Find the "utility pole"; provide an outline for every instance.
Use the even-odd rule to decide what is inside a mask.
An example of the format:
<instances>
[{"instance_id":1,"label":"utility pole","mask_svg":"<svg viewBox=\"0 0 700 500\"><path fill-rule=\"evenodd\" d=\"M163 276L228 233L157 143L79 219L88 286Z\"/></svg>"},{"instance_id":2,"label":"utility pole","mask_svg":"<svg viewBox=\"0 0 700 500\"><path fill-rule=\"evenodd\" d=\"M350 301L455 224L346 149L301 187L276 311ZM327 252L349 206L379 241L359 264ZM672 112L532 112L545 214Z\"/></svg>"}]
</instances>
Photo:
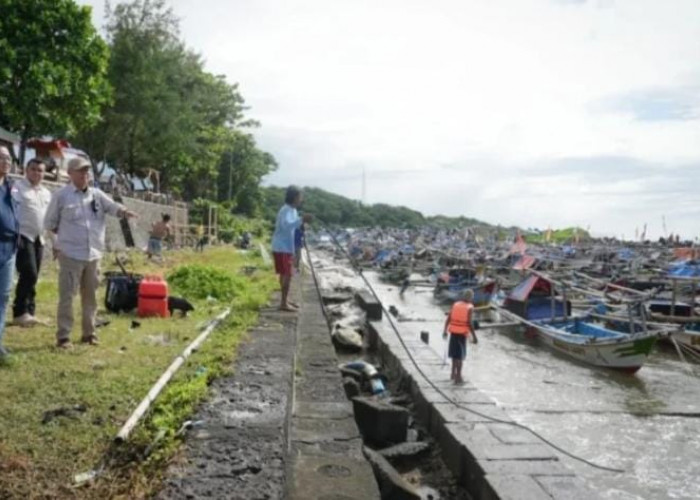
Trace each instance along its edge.
<instances>
[{"instance_id":1,"label":"utility pole","mask_svg":"<svg viewBox=\"0 0 700 500\"><path fill-rule=\"evenodd\" d=\"M362 204L366 204L366 169L363 165L362 178L362 185L361 202Z\"/></svg>"}]
</instances>

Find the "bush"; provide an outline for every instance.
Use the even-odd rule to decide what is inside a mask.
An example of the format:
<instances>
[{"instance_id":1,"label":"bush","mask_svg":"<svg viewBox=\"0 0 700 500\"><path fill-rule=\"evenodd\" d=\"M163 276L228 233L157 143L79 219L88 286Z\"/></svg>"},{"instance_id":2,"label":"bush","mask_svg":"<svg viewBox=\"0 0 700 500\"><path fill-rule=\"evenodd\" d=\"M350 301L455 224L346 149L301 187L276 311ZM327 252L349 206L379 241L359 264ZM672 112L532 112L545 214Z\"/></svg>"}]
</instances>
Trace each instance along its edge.
<instances>
[{"instance_id":1,"label":"bush","mask_svg":"<svg viewBox=\"0 0 700 500\"><path fill-rule=\"evenodd\" d=\"M195 264L181 266L167 276L168 282L179 293L190 299L204 299L211 297L221 300L230 301L239 295L244 288L243 278L214 267Z\"/></svg>"}]
</instances>

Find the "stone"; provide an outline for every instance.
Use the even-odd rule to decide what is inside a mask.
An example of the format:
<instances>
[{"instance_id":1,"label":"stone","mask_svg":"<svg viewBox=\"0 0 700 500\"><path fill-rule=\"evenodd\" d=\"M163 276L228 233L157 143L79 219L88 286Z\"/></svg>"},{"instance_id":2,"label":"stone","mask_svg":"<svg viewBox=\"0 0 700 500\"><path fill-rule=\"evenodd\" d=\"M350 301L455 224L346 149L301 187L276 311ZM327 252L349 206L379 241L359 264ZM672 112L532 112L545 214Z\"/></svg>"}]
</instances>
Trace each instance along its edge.
<instances>
[{"instance_id":1,"label":"stone","mask_svg":"<svg viewBox=\"0 0 700 500\"><path fill-rule=\"evenodd\" d=\"M388 459L414 457L425 452L430 449L430 444L424 441L420 442L406 442L386 448L377 451L379 454Z\"/></svg>"},{"instance_id":2,"label":"stone","mask_svg":"<svg viewBox=\"0 0 700 500\"><path fill-rule=\"evenodd\" d=\"M348 399L352 399L361 394L361 387L359 383L355 379L348 377L343 377L343 385L346 395Z\"/></svg>"},{"instance_id":3,"label":"stone","mask_svg":"<svg viewBox=\"0 0 700 500\"><path fill-rule=\"evenodd\" d=\"M407 482L385 458L378 453L364 446L363 452L368 461L371 465L378 482L382 500L421 500L421 496L414 487Z\"/></svg>"},{"instance_id":4,"label":"stone","mask_svg":"<svg viewBox=\"0 0 700 500\"><path fill-rule=\"evenodd\" d=\"M359 396L353 399L353 407L356 421L363 438L377 444L400 443L406 441L410 413L407 409L373 398Z\"/></svg>"}]
</instances>

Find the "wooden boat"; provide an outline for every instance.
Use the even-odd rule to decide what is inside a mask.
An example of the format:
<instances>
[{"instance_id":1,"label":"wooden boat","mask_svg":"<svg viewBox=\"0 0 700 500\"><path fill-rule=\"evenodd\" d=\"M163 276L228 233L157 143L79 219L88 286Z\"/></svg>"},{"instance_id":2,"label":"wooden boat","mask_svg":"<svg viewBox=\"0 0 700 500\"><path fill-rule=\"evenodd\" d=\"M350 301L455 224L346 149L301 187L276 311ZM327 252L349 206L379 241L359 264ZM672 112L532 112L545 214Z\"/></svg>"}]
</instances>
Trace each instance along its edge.
<instances>
[{"instance_id":1,"label":"wooden boat","mask_svg":"<svg viewBox=\"0 0 700 500\"><path fill-rule=\"evenodd\" d=\"M440 302L451 303L456 301L464 297L465 292L469 289L473 291L474 295L473 304L478 307L489 304L494 296L498 289L497 282L493 280L480 280L477 276L476 272L471 269L465 268L457 268L441 274L437 278L434 290L434 298Z\"/></svg>"},{"instance_id":2,"label":"wooden boat","mask_svg":"<svg viewBox=\"0 0 700 500\"><path fill-rule=\"evenodd\" d=\"M500 311L508 320L520 322L525 325L546 345L555 351L577 360L594 366L617 369L633 373L641 368L651 352L658 338L658 332L639 331L631 335L610 329L598 323L590 316L570 317L571 304L565 298L556 296L553 283L540 275L531 275L513 290L507 297Z\"/></svg>"}]
</instances>

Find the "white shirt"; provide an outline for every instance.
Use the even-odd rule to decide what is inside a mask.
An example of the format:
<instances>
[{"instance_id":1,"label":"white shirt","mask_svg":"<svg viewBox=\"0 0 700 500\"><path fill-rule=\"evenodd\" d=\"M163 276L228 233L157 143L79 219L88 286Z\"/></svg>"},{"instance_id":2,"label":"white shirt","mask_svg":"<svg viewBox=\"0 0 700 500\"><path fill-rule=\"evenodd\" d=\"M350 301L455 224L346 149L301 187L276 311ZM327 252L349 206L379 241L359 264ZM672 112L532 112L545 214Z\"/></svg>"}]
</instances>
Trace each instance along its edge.
<instances>
[{"instance_id":1,"label":"white shirt","mask_svg":"<svg viewBox=\"0 0 700 500\"><path fill-rule=\"evenodd\" d=\"M63 255L76 260L85 261L91 261L100 259L104 250L105 230L105 214L116 216L120 210L124 210L123 206L115 202L99 189L90 187L83 191L78 189L71 183L53 193L45 218L45 229L57 233L57 241L56 246Z\"/></svg>"},{"instance_id":2,"label":"white shirt","mask_svg":"<svg viewBox=\"0 0 700 500\"><path fill-rule=\"evenodd\" d=\"M13 184L12 195L19 207L18 214L17 213L20 226L20 234L33 242L38 239L42 245L44 242L42 236L44 229L44 220L49 203L51 199L51 192L44 186L40 184L34 186L25 178Z\"/></svg>"}]
</instances>

